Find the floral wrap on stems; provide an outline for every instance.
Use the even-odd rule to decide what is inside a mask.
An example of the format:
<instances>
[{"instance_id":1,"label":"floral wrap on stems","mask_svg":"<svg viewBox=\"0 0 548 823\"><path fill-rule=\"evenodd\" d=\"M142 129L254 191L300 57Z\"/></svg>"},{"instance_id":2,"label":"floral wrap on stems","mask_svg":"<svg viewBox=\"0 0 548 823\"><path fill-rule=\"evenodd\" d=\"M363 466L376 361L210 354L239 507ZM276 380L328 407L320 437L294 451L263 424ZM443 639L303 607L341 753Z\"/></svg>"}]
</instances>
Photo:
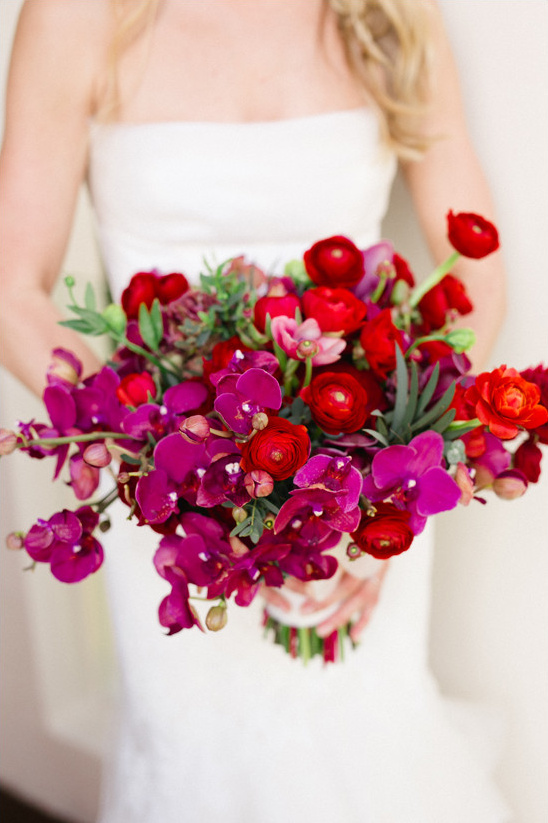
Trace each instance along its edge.
<instances>
[{"instance_id":1,"label":"floral wrap on stems","mask_svg":"<svg viewBox=\"0 0 548 823\"><path fill-rule=\"evenodd\" d=\"M87 335L111 335L115 348L112 358L96 373L82 380L82 366L72 352L55 348L44 393L46 422L30 421L0 432L0 455L20 449L34 459L55 458L54 477L65 475L81 505L40 519L25 532L8 535L8 546L26 550L34 564L47 564L58 579L74 583L97 571L104 560L99 532L108 528L107 506L120 497L137 528L147 528L159 534L153 567L166 583L166 594L159 606L159 622L170 635L193 627L217 632L226 624L230 600L247 607L264 586L280 588L288 578L303 582L333 580L341 567L358 576L356 559L370 557L381 561L409 550L431 516L482 497L487 488L506 500L520 496L538 478L548 423L548 370L542 365L520 372L506 365L474 377L465 351L474 343L472 330L452 327L456 318L474 308L451 269L461 254L478 260L499 248L496 228L480 215L448 213L448 235L456 251L417 287L410 267L387 240L363 250L341 234L314 243L300 261L290 261L283 272L265 273L241 257L204 273L195 289L182 273L137 272L125 290L120 303L98 310L92 288L86 288L83 305L75 298L73 278L66 278L73 317L62 324ZM291 627L269 610L264 631L291 654L306 661L319 653L327 663L341 658L351 623L321 640L314 625ZM113 489L101 499L93 499L105 468L114 477ZM196 588L212 605L203 625L193 604Z\"/></svg>"}]
</instances>

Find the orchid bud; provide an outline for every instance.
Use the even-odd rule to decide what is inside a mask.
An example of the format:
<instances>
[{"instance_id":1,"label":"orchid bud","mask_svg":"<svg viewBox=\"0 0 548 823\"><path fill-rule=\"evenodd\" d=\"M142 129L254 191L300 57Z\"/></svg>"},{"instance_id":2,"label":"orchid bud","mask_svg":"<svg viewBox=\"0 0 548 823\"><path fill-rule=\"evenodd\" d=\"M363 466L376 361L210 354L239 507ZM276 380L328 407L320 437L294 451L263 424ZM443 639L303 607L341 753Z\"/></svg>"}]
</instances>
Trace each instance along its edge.
<instances>
[{"instance_id":1,"label":"orchid bud","mask_svg":"<svg viewBox=\"0 0 548 823\"><path fill-rule=\"evenodd\" d=\"M0 430L0 456L6 456L16 450L17 444L17 436L15 432L2 428Z\"/></svg>"},{"instance_id":2,"label":"orchid bud","mask_svg":"<svg viewBox=\"0 0 548 823\"><path fill-rule=\"evenodd\" d=\"M84 451L83 458L86 463L97 468L103 468L109 465L112 460L112 457L104 442L91 443Z\"/></svg>"},{"instance_id":3,"label":"orchid bud","mask_svg":"<svg viewBox=\"0 0 548 823\"><path fill-rule=\"evenodd\" d=\"M20 532L12 532L6 536L6 545L8 549L13 550L20 550L24 548L24 534Z\"/></svg>"},{"instance_id":4,"label":"orchid bud","mask_svg":"<svg viewBox=\"0 0 548 823\"><path fill-rule=\"evenodd\" d=\"M122 307L117 304L111 303L103 310L102 315L103 318L106 322L110 330L116 334L123 335L125 332L127 324L127 317Z\"/></svg>"},{"instance_id":5,"label":"orchid bud","mask_svg":"<svg viewBox=\"0 0 548 823\"><path fill-rule=\"evenodd\" d=\"M465 464L462 462L457 463L457 469L454 478L461 492L461 497L459 501L461 504L467 506L473 498L474 488L474 484L469 471Z\"/></svg>"},{"instance_id":6,"label":"orchid bud","mask_svg":"<svg viewBox=\"0 0 548 823\"><path fill-rule=\"evenodd\" d=\"M227 608L225 604L220 604L210 608L207 614L205 621L207 628L211 631L215 632L221 630L226 626L228 617L227 614Z\"/></svg>"},{"instance_id":7,"label":"orchid bud","mask_svg":"<svg viewBox=\"0 0 548 823\"><path fill-rule=\"evenodd\" d=\"M78 385L82 372L82 365L72 352L59 348L53 350L51 360L47 370L47 380L49 384L54 384L60 382L69 386L74 386Z\"/></svg>"},{"instance_id":8,"label":"orchid bud","mask_svg":"<svg viewBox=\"0 0 548 823\"><path fill-rule=\"evenodd\" d=\"M475 343L476 337L475 332L471 329L467 328L453 329L445 336L444 341L458 354L465 352Z\"/></svg>"},{"instance_id":9,"label":"orchid bud","mask_svg":"<svg viewBox=\"0 0 548 823\"><path fill-rule=\"evenodd\" d=\"M184 420L179 427L179 432L186 441L195 444L202 443L209 437L210 431L210 426L208 420L202 415L192 415Z\"/></svg>"},{"instance_id":10,"label":"orchid bud","mask_svg":"<svg viewBox=\"0 0 548 823\"><path fill-rule=\"evenodd\" d=\"M296 351L297 357L300 359L304 359L313 357L317 355L320 351L320 347L316 341L310 340L303 340L299 342Z\"/></svg>"},{"instance_id":11,"label":"orchid bud","mask_svg":"<svg viewBox=\"0 0 548 823\"><path fill-rule=\"evenodd\" d=\"M269 473L263 470L253 470L244 476L244 483L246 490L250 496L254 498L263 497L270 495L274 487L274 483L273 479Z\"/></svg>"},{"instance_id":12,"label":"orchid bud","mask_svg":"<svg viewBox=\"0 0 548 823\"><path fill-rule=\"evenodd\" d=\"M258 412L253 415L252 420L252 426L254 430L259 431L264 429L268 426L269 419L267 414L263 412Z\"/></svg>"},{"instance_id":13,"label":"orchid bud","mask_svg":"<svg viewBox=\"0 0 548 823\"><path fill-rule=\"evenodd\" d=\"M512 500L522 496L528 488L528 482L524 475L518 470L506 470L497 475L493 482L493 489L498 497L507 500Z\"/></svg>"},{"instance_id":14,"label":"orchid bud","mask_svg":"<svg viewBox=\"0 0 548 823\"><path fill-rule=\"evenodd\" d=\"M248 517L247 513L245 509L241 507L234 506L232 509L232 517L236 523L241 523Z\"/></svg>"},{"instance_id":15,"label":"orchid bud","mask_svg":"<svg viewBox=\"0 0 548 823\"><path fill-rule=\"evenodd\" d=\"M98 527L101 532L105 533L109 531L111 527L111 522L109 518L106 518L100 522Z\"/></svg>"}]
</instances>

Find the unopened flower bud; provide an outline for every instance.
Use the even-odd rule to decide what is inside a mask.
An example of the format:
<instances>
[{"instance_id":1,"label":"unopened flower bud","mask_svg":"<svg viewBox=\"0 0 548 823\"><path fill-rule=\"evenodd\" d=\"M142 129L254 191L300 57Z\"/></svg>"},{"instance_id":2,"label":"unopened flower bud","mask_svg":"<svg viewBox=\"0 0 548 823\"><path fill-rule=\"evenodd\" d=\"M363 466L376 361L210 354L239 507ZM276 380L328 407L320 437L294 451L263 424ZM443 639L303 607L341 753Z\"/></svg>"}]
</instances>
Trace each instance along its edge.
<instances>
[{"instance_id":1,"label":"unopened flower bud","mask_svg":"<svg viewBox=\"0 0 548 823\"><path fill-rule=\"evenodd\" d=\"M8 534L6 538L6 545L8 549L13 550L21 550L24 546L24 537L23 533L19 532L13 532Z\"/></svg>"},{"instance_id":2,"label":"unopened flower bud","mask_svg":"<svg viewBox=\"0 0 548 823\"><path fill-rule=\"evenodd\" d=\"M82 367L80 361L70 352L60 348L53 350L51 360L47 370L47 379L49 384L59 382L75 387L79 383L82 371Z\"/></svg>"},{"instance_id":3,"label":"unopened flower bud","mask_svg":"<svg viewBox=\"0 0 548 823\"><path fill-rule=\"evenodd\" d=\"M467 467L462 461L457 464L457 469L454 478L461 492L460 504L467 506L473 498L474 492L474 483Z\"/></svg>"},{"instance_id":4,"label":"unopened flower bud","mask_svg":"<svg viewBox=\"0 0 548 823\"><path fill-rule=\"evenodd\" d=\"M524 475L518 470L514 470L510 469L502 472L495 478L492 485L494 490L498 497L507 500L512 500L522 496L528 488L528 482Z\"/></svg>"},{"instance_id":5,"label":"unopened flower bud","mask_svg":"<svg viewBox=\"0 0 548 823\"><path fill-rule=\"evenodd\" d=\"M263 522L263 526L268 530L272 530L274 526L275 520L275 519L273 515L268 515L264 518Z\"/></svg>"},{"instance_id":6,"label":"unopened flower bud","mask_svg":"<svg viewBox=\"0 0 548 823\"><path fill-rule=\"evenodd\" d=\"M461 328L459 329L454 329L447 334L444 339L447 344L458 354L465 352L475 343L476 336L474 330L467 328Z\"/></svg>"},{"instance_id":7,"label":"unopened flower bud","mask_svg":"<svg viewBox=\"0 0 548 823\"><path fill-rule=\"evenodd\" d=\"M298 345L296 351L297 357L300 359L304 359L316 356L320 351L320 346L316 341L312 340L302 340Z\"/></svg>"},{"instance_id":8,"label":"unopened flower bud","mask_svg":"<svg viewBox=\"0 0 548 823\"><path fill-rule=\"evenodd\" d=\"M258 412L253 415L252 420L252 426L254 430L260 431L266 428L267 424L268 426L269 419L267 414L263 412Z\"/></svg>"},{"instance_id":9,"label":"unopened flower bud","mask_svg":"<svg viewBox=\"0 0 548 823\"><path fill-rule=\"evenodd\" d=\"M98 468L102 468L108 466L113 459L104 442L91 443L84 451L83 456L84 461L89 465Z\"/></svg>"},{"instance_id":10,"label":"unopened flower bud","mask_svg":"<svg viewBox=\"0 0 548 823\"><path fill-rule=\"evenodd\" d=\"M390 300L393 305L398 306L407 301L410 294L410 285L405 281L399 278L395 283L390 296Z\"/></svg>"},{"instance_id":11,"label":"unopened flower bud","mask_svg":"<svg viewBox=\"0 0 548 823\"><path fill-rule=\"evenodd\" d=\"M0 430L0 456L5 456L15 451L17 444L17 435L13 431L2 428Z\"/></svg>"},{"instance_id":12,"label":"unopened flower bud","mask_svg":"<svg viewBox=\"0 0 548 823\"><path fill-rule=\"evenodd\" d=\"M187 441L195 444L204 442L209 437L210 431L210 425L208 420L202 415L192 415L184 420L179 427L179 431L183 438Z\"/></svg>"},{"instance_id":13,"label":"unopened flower bud","mask_svg":"<svg viewBox=\"0 0 548 823\"><path fill-rule=\"evenodd\" d=\"M273 479L269 473L263 470L253 470L244 476L244 483L246 490L251 497L255 498L268 496L273 491L274 485Z\"/></svg>"},{"instance_id":14,"label":"unopened flower bud","mask_svg":"<svg viewBox=\"0 0 548 823\"><path fill-rule=\"evenodd\" d=\"M116 334L124 334L127 324L127 317L122 307L117 304L111 303L103 310L102 315L103 318L106 322L110 330Z\"/></svg>"},{"instance_id":15,"label":"unopened flower bud","mask_svg":"<svg viewBox=\"0 0 548 823\"><path fill-rule=\"evenodd\" d=\"M396 271L392 261L384 260L377 267L375 273L379 278L384 279L393 279L396 275Z\"/></svg>"},{"instance_id":16,"label":"unopened flower bud","mask_svg":"<svg viewBox=\"0 0 548 823\"><path fill-rule=\"evenodd\" d=\"M76 282L74 277L70 275L69 275L64 278L64 282L65 284L68 288L72 288L75 286L75 282Z\"/></svg>"},{"instance_id":17,"label":"unopened flower bud","mask_svg":"<svg viewBox=\"0 0 548 823\"><path fill-rule=\"evenodd\" d=\"M351 560L355 560L361 557L363 552L361 548L355 543L352 542L347 545L346 551L347 557Z\"/></svg>"},{"instance_id":18,"label":"unopened flower bud","mask_svg":"<svg viewBox=\"0 0 548 823\"><path fill-rule=\"evenodd\" d=\"M111 527L111 522L109 518L106 518L100 522L98 527L101 532L105 533L109 531Z\"/></svg>"},{"instance_id":19,"label":"unopened flower bud","mask_svg":"<svg viewBox=\"0 0 548 823\"><path fill-rule=\"evenodd\" d=\"M245 509L241 507L234 506L232 509L232 517L236 523L241 523L248 517L247 513Z\"/></svg>"},{"instance_id":20,"label":"unopened flower bud","mask_svg":"<svg viewBox=\"0 0 548 823\"><path fill-rule=\"evenodd\" d=\"M228 617L227 614L227 608L225 604L220 604L210 608L207 614L205 621L207 628L211 631L215 632L221 630L226 626Z\"/></svg>"}]
</instances>

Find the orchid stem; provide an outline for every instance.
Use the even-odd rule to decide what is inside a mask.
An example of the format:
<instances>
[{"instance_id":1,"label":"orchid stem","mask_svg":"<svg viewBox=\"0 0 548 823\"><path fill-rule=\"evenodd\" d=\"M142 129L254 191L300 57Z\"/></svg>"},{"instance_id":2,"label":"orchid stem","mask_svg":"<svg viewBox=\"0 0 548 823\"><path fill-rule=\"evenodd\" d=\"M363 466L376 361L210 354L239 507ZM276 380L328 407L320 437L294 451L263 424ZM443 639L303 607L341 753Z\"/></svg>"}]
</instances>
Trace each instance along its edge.
<instances>
[{"instance_id":1,"label":"orchid stem","mask_svg":"<svg viewBox=\"0 0 548 823\"><path fill-rule=\"evenodd\" d=\"M37 445L54 446L73 443L88 442L104 439L136 439L127 434L108 432L91 432L77 435L54 438L37 438L30 440L24 438L21 442L17 444L17 448L26 448Z\"/></svg>"}]
</instances>

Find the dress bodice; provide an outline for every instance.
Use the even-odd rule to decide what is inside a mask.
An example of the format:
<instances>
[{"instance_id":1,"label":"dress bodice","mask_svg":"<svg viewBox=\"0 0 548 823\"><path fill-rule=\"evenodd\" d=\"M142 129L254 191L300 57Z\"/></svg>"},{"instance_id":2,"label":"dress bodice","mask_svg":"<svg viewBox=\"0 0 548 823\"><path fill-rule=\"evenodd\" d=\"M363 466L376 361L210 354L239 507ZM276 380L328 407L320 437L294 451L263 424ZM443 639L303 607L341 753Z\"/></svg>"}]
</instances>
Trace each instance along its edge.
<instances>
[{"instance_id":1,"label":"dress bodice","mask_svg":"<svg viewBox=\"0 0 548 823\"><path fill-rule=\"evenodd\" d=\"M193 281L202 269L204 256L212 264L242 254L265 269L278 272L285 261L299 256L315 241L334 234L346 234L363 248L377 241L395 169L395 157L380 144L377 117L367 108L270 122L236 123L182 122L94 125L91 134L88 182L97 220L99 240L115 300L133 273L144 270L182 271Z\"/></svg>"}]
</instances>

